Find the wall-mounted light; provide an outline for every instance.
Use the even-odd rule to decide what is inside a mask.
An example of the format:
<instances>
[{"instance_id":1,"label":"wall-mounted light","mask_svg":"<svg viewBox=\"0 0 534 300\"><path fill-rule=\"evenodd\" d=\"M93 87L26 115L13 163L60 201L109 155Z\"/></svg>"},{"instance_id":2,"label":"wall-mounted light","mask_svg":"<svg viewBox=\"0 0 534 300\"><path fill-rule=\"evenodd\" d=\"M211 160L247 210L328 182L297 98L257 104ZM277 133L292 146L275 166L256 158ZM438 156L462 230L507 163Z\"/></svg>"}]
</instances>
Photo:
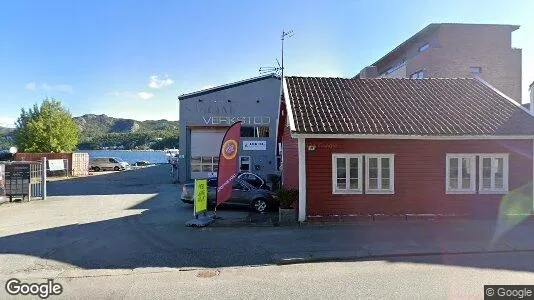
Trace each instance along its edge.
<instances>
[{"instance_id":1,"label":"wall-mounted light","mask_svg":"<svg viewBox=\"0 0 534 300\"><path fill-rule=\"evenodd\" d=\"M316 146L314 145L308 145L308 151L315 151L316 150Z\"/></svg>"},{"instance_id":2,"label":"wall-mounted light","mask_svg":"<svg viewBox=\"0 0 534 300\"><path fill-rule=\"evenodd\" d=\"M260 100L255 101L258 103L260 103Z\"/></svg>"},{"instance_id":3,"label":"wall-mounted light","mask_svg":"<svg viewBox=\"0 0 534 300\"><path fill-rule=\"evenodd\" d=\"M198 99L198 102L203 102L203 100L202 99Z\"/></svg>"},{"instance_id":4,"label":"wall-mounted light","mask_svg":"<svg viewBox=\"0 0 534 300\"><path fill-rule=\"evenodd\" d=\"M229 99L226 101L229 103L232 101Z\"/></svg>"}]
</instances>

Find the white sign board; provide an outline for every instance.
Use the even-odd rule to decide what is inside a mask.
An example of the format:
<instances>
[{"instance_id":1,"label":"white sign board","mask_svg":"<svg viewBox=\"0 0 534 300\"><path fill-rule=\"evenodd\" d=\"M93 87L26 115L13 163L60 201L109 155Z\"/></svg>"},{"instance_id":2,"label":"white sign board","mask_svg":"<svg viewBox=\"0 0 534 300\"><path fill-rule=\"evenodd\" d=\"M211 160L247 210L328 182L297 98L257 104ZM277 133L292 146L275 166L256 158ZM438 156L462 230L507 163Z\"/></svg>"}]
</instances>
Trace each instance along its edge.
<instances>
[{"instance_id":1,"label":"white sign board","mask_svg":"<svg viewBox=\"0 0 534 300\"><path fill-rule=\"evenodd\" d=\"M65 170L65 166L64 161L63 159L52 159L48 160L49 171L56 171Z\"/></svg>"},{"instance_id":2,"label":"white sign board","mask_svg":"<svg viewBox=\"0 0 534 300\"><path fill-rule=\"evenodd\" d=\"M243 150L266 150L266 146L267 142L265 141L243 141Z\"/></svg>"}]
</instances>

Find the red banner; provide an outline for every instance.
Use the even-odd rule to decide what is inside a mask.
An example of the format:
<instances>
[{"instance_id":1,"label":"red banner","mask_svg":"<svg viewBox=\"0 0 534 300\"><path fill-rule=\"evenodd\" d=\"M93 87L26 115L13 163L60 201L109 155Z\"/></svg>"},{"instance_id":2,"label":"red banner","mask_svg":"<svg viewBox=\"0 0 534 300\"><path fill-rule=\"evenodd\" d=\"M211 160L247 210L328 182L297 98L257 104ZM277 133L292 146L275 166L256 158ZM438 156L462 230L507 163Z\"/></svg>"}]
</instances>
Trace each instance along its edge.
<instances>
[{"instance_id":1,"label":"red banner","mask_svg":"<svg viewBox=\"0 0 534 300\"><path fill-rule=\"evenodd\" d=\"M216 201L218 205L226 201L231 197L233 181L237 176L237 161L241 128L241 122L239 121L230 126L225 135L222 141L219 158L218 173L218 178L217 197Z\"/></svg>"}]
</instances>

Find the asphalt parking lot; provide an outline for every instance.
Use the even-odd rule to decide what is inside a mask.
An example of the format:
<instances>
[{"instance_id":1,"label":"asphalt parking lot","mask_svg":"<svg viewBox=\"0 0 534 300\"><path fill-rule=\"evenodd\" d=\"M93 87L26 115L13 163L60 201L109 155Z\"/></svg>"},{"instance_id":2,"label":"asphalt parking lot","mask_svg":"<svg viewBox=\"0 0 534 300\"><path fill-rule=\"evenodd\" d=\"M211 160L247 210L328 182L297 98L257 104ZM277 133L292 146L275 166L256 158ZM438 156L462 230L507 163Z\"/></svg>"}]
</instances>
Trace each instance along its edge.
<instances>
[{"instance_id":1,"label":"asphalt parking lot","mask_svg":"<svg viewBox=\"0 0 534 300\"><path fill-rule=\"evenodd\" d=\"M81 178L74 178L49 182L47 200L17 203L4 203L0 208L0 275L11 275L30 271L49 272L63 272L70 269L82 268L86 269L119 268L133 269L141 267L190 267L244 264L269 261L265 253L252 260L238 253L212 255L214 245L219 248L229 247L223 235L208 237L205 233L217 228L185 228L185 222L193 217L192 205L180 202L181 185L171 184L170 169L166 164L142 169L120 172L114 172ZM216 213L225 220L244 220L250 213L247 209L223 208ZM224 228L225 234L234 231ZM252 246L242 251L255 250Z\"/></svg>"},{"instance_id":2,"label":"asphalt parking lot","mask_svg":"<svg viewBox=\"0 0 534 300\"><path fill-rule=\"evenodd\" d=\"M308 224L282 227L262 226L249 222L224 223L229 220L243 220L250 216L250 211L241 209L220 209L216 214L224 219L206 228L188 228L184 222L192 218L192 206L180 202L181 186L171 183L168 165L51 182L48 187L49 197L45 200L0 205L0 279L15 278L65 278L129 272L160 272L164 270L188 270L202 268L221 268L307 262L305 261L371 259L381 257L401 258L416 263L419 255L433 253L439 258L447 253L525 252L534 251L534 240L528 239L534 225L534 221L525 221L497 240L494 235L500 225L494 221L408 222L367 222L350 225L334 224ZM488 261L488 265L478 265L467 262L458 265L466 266L502 268ZM516 265L513 270L531 271L531 266Z\"/></svg>"}]
</instances>

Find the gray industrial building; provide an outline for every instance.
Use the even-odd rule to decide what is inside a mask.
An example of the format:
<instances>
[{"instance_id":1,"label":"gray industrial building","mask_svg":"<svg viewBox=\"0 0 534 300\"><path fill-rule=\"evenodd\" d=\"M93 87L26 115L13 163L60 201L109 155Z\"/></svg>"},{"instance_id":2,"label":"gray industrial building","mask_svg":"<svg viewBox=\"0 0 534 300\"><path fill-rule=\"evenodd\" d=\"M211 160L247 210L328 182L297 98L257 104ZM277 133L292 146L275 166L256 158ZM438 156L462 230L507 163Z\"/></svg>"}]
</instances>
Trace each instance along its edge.
<instances>
[{"instance_id":1,"label":"gray industrial building","mask_svg":"<svg viewBox=\"0 0 534 300\"><path fill-rule=\"evenodd\" d=\"M280 95L281 81L279 77L274 74L270 74L179 96L180 118L180 137L179 176L181 183L196 178L204 178L216 175L218 166L218 158L221 142L228 127L237 121L242 121L241 139L239 147L238 167L240 171L256 173L265 179L271 174L279 174L280 159L277 155L277 143L278 117L280 109Z\"/></svg>"}]
</instances>

